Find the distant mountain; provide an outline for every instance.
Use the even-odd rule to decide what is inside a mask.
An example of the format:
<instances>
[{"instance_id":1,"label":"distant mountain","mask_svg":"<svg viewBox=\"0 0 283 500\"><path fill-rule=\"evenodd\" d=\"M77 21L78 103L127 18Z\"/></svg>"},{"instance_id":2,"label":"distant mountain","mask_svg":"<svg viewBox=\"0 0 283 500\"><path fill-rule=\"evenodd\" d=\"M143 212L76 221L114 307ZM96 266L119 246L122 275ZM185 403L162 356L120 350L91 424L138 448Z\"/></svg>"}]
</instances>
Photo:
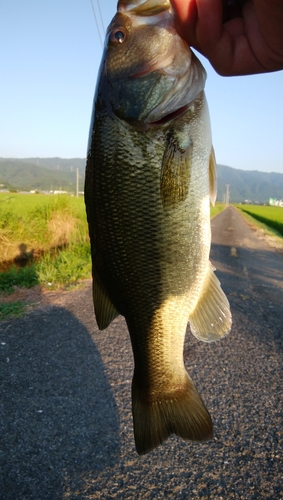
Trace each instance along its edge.
<instances>
[{"instance_id":1,"label":"distant mountain","mask_svg":"<svg viewBox=\"0 0 283 500\"><path fill-rule=\"evenodd\" d=\"M63 171L68 171L68 172L76 170L76 168L79 168L80 172L84 172L86 161L86 159L82 158L63 159L58 157L49 158L45 158L31 157L33 158L28 158L17 160L25 163L34 164L38 166L52 170ZM14 160L11 157L10 160Z\"/></svg>"},{"instance_id":2,"label":"distant mountain","mask_svg":"<svg viewBox=\"0 0 283 500\"><path fill-rule=\"evenodd\" d=\"M283 199L283 174L274 172L268 173L257 171L246 171L222 165L218 165L217 169L218 173L218 190L217 201L223 201L226 190L226 185L229 185L230 197L230 202L242 202L246 200L261 203L268 202L270 198Z\"/></svg>"},{"instance_id":3,"label":"distant mountain","mask_svg":"<svg viewBox=\"0 0 283 500\"><path fill-rule=\"evenodd\" d=\"M76 192L76 169L79 168L79 191L83 191L84 187L84 179L85 159L75 159L69 160L57 158L51 158L43 159L39 158L23 159L8 159L0 158L0 183L9 189L14 189L26 191L33 190L46 191L63 190L72 193Z\"/></svg>"},{"instance_id":4,"label":"distant mountain","mask_svg":"<svg viewBox=\"0 0 283 500\"><path fill-rule=\"evenodd\" d=\"M26 158L24 159L0 158L0 184L4 184L7 188L13 188L19 190L34 190L47 191L59 189L74 193L76 188L76 169L79 168L79 190L83 192L86 159L80 158L64 159L56 157L54 158ZM283 174L277 173L267 173L256 171L247 171L236 169L223 165L218 165L218 190L217 201L223 201L226 191L226 186L229 185L230 198L230 202L243 202L247 200L260 203L268 202L269 198L283 199Z\"/></svg>"}]
</instances>

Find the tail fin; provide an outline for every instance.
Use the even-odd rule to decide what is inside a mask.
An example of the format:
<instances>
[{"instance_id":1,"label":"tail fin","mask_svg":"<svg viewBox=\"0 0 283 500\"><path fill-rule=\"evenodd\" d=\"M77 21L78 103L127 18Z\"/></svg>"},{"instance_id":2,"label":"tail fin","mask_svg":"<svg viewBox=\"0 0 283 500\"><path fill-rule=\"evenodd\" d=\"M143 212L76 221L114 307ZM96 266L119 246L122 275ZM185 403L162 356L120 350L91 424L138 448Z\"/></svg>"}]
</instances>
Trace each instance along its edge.
<instances>
[{"instance_id":1,"label":"tail fin","mask_svg":"<svg viewBox=\"0 0 283 500\"><path fill-rule=\"evenodd\" d=\"M185 439L196 441L205 441L211 439L213 435L213 428L211 418L199 394L188 376L186 383L181 389L179 386L175 393L166 394L157 396L156 399L151 398L147 398L140 392L133 379L132 394L134 433L137 452L142 455L147 453L159 445L169 437L173 433Z\"/></svg>"}]
</instances>

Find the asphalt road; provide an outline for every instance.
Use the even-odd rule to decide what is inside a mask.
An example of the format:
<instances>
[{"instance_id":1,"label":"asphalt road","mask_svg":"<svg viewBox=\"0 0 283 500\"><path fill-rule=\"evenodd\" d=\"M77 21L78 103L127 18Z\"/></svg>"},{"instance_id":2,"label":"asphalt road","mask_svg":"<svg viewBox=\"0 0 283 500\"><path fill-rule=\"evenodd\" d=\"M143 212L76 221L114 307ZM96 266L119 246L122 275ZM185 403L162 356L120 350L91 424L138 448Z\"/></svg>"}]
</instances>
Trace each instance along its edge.
<instances>
[{"instance_id":1,"label":"asphalt road","mask_svg":"<svg viewBox=\"0 0 283 500\"><path fill-rule=\"evenodd\" d=\"M211 257L230 302L233 316L233 331L222 341L211 345L199 342L187 331L184 355L187 368L211 413L214 423L214 439L204 444L193 444L172 436L162 447L141 458L136 454L133 438L130 395L133 364L130 342L124 320L118 317L106 331L100 333L96 328L92 308L90 283L80 290L50 296L48 304L45 298L41 305L22 318L0 323L1 373L1 416L0 420L1 452L1 471L0 498L4 500L111 499L246 499L283 499L283 439L282 382L283 314L282 310L283 288L283 257L257 236L231 207L212 220L213 238Z\"/></svg>"}]
</instances>

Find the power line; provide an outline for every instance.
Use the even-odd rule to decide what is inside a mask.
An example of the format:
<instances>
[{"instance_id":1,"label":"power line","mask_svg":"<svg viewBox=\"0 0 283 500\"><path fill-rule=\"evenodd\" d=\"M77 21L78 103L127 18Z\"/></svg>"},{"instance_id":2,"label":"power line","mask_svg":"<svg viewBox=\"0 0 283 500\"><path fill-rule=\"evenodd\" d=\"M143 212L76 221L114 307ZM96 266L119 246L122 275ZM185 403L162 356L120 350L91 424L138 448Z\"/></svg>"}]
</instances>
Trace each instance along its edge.
<instances>
[{"instance_id":1,"label":"power line","mask_svg":"<svg viewBox=\"0 0 283 500\"><path fill-rule=\"evenodd\" d=\"M105 34L105 29L103 21L103 19L101 11L100 4L99 0L96 0L97 2L99 12L101 23L103 30L103 34Z\"/></svg>"},{"instance_id":2,"label":"power line","mask_svg":"<svg viewBox=\"0 0 283 500\"><path fill-rule=\"evenodd\" d=\"M100 31L98 22L94 7L93 2L94 1L90 0L93 13L95 21L96 26L98 33L101 45L103 48L103 43ZM99 9L100 11L100 8Z\"/></svg>"}]
</instances>

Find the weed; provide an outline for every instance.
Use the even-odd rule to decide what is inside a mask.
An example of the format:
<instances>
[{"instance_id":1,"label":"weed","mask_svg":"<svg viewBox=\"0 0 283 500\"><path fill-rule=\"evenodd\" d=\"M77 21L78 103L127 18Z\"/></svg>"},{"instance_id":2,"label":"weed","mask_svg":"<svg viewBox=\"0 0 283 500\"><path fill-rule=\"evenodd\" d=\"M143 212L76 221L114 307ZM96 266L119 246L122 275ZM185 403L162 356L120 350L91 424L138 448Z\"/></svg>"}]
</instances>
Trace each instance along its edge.
<instances>
[{"instance_id":1,"label":"weed","mask_svg":"<svg viewBox=\"0 0 283 500\"><path fill-rule=\"evenodd\" d=\"M19 301L14 302L1 304L0 305L0 321L3 321L10 318L15 317L19 317L23 315L26 311L28 306L28 302Z\"/></svg>"},{"instance_id":2,"label":"weed","mask_svg":"<svg viewBox=\"0 0 283 500\"><path fill-rule=\"evenodd\" d=\"M4 196L0 194L0 263L4 261L12 261L21 256L21 249L24 245L27 254L31 254L46 251L53 247L70 244L74 242L81 241L82 237L87 240L88 236L87 225L85 213L84 203L82 198L77 199L69 196L25 195L14 195Z\"/></svg>"},{"instance_id":3,"label":"weed","mask_svg":"<svg viewBox=\"0 0 283 500\"><path fill-rule=\"evenodd\" d=\"M38 279L41 284L54 287L65 286L76 283L80 280L88 278L91 276L91 268L90 247L88 243L78 243L69 246L66 248L58 252L55 256L49 253L44 256L42 260L40 260L36 266Z\"/></svg>"},{"instance_id":4,"label":"weed","mask_svg":"<svg viewBox=\"0 0 283 500\"><path fill-rule=\"evenodd\" d=\"M28 266L23 268L19 268L13 267L6 272L0 272L0 292L8 294L12 293L14 291L14 287L26 288L30 288L35 285L39 283L36 269L35 265L31 265L33 266Z\"/></svg>"},{"instance_id":5,"label":"weed","mask_svg":"<svg viewBox=\"0 0 283 500\"><path fill-rule=\"evenodd\" d=\"M225 205L220 203L216 203L213 207L211 205L210 212L211 218L212 218L222 211L224 210L225 206Z\"/></svg>"}]
</instances>

